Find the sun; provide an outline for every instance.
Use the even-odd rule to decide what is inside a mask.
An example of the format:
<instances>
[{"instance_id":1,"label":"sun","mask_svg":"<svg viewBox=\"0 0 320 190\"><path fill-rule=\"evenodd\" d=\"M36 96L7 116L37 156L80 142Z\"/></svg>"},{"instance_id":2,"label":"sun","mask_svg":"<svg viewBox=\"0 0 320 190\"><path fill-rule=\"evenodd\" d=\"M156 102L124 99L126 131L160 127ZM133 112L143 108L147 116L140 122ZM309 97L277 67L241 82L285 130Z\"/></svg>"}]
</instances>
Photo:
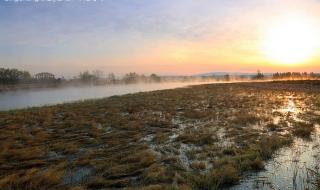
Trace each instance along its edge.
<instances>
[{"instance_id":1,"label":"sun","mask_svg":"<svg viewBox=\"0 0 320 190\"><path fill-rule=\"evenodd\" d=\"M315 26L312 22L311 19L303 15L297 14L293 14L285 17L272 24L265 32L266 32L263 42L263 52L267 58L274 62L282 64L296 64L305 62L315 54L317 38Z\"/></svg>"}]
</instances>

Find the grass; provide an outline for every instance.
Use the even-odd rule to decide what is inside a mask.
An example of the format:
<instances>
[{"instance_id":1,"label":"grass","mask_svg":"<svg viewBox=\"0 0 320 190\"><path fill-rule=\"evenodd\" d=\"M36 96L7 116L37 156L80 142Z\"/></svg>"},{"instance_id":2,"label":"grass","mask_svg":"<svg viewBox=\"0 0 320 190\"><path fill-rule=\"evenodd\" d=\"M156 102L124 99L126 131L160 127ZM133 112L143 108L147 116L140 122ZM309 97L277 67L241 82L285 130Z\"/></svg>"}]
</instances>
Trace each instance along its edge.
<instances>
[{"instance_id":1,"label":"grass","mask_svg":"<svg viewBox=\"0 0 320 190\"><path fill-rule=\"evenodd\" d=\"M286 145L289 145L292 141L292 137L288 136L284 137L279 137L275 135L273 135L271 136L263 137L260 141L258 145L259 150L258 148L259 153L262 158L267 159L271 158L271 157L276 150Z\"/></svg>"},{"instance_id":2,"label":"grass","mask_svg":"<svg viewBox=\"0 0 320 190\"><path fill-rule=\"evenodd\" d=\"M320 172L318 168L314 169L308 168L307 170L309 174L310 178L309 176L309 179L312 185L315 189L320 189Z\"/></svg>"},{"instance_id":3,"label":"grass","mask_svg":"<svg viewBox=\"0 0 320 190\"><path fill-rule=\"evenodd\" d=\"M236 167L231 164L227 164L215 169L213 169L206 174L204 175L199 174L193 175L191 175L187 178L193 190L194 189L205 189L212 190L217 189L223 185L231 185L236 184L239 180L239 171Z\"/></svg>"},{"instance_id":4,"label":"grass","mask_svg":"<svg viewBox=\"0 0 320 190\"><path fill-rule=\"evenodd\" d=\"M205 162L196 161L191 164L191 168L195 170L203 170L207 168L205 167L207 167Z\"/></svg>"},{"instance_id":5,"label":"grass","mask_svg":"<svg viewBox=\"0 0 320 190\"><path fill-rule=\"evenodd\" d=\"M234 117L233 122L233 123L237 125L243 126L247 126L249 124L257 124L255 123L259 122L259 117L258 117L255 115L251 113L243 112L239 113L234 114L235 119Z\"/></svg>"},{"instance_id":6,"label":"grass","mask_svg":"<svg viewBox=\"0 0 320 190\"><path fill-rule=\"evenodd\" d=\"M5 177L0 180L0 188L3 189L11 189L13 190L26 189L30 190L35 189L47 189L59 184L64 174L64 170L65 166L64 164L60 164L56 166L53 166L43 171L36 168L32 168L19 173L12 174Z\"/></svg>"},{"instance_id":7,"label":"grass","mask_svg":"<svg viewBox=\"0 0 320 190\"><path fill-rule=\"evenodd\" d=\"M294 127L293 134L299 137L309 139L311 135L311 134L314 130L314 124L312 123L299 122L295 122L294 125Z\"/></svg>"},{"instance_id":8,"label":"grass","mask_svg":"<svg viewBox=\"0 0 320 190\"><path fill-rule=\"evenodd\" d=\"M189 131L185 131L183 134L179 135L179 136L176 140L183 143L190 143L200 145L204 144L208 144L214 141L213 134L209 133L201 132L195 130L191 130Z\"/></svg>"},{"instance_id":9,"label":"grass","mask_svg":"<svg viewBox=\"0 0 320 190\"><path fill-rule=\"evenodd\" d=\"M272 123L269 123L265 126L271 131L275 131L280 129L280 126L276 124Z\"/></svg>"},{"instance_id":10,"label":"grass","mask_svg":"<svg viewBox=\"0 0 320 190\"><path fill-rule=\"evenodd\" d=\"M237 184L245 172L263 169L265 161L269 159L282 147L290 145L294 136L307 137L312 133L314 127L309 124L317 118L311 112L303 118L307 121L300 123L293 120L280 111L287 103L285 97L292 93L312 109L319 109L311 106L314 100L319 100L320 96L315 92L305 93L298 90L293 92L283 88L279 89L267 83L255 84L248 83L244 84L219 84L195 86L186 88L141 93L80 102L5 112L0 112L0 189L138 189L218 189L222 187ZM91 168L92 172L85 179L75 184L62 183L69 170L73 171L78 168ZM286 125L274 124L272 120L276 113ZM283 129L288 130L288 134L282 134ZM288 127L291 122L293 127Z\"/></svg>"},{"instance_id":11,"label":"grass","mask_svg":"<svg viewBox=\"0 0 320 190\"><path fill-rule=\"evenodd\" d=\"M232 156L236 155L236 149L235 149L232 147L225 147L227 148L223 149L222 153L225 155L229 155Z\"/></svg>"}]
</instances>

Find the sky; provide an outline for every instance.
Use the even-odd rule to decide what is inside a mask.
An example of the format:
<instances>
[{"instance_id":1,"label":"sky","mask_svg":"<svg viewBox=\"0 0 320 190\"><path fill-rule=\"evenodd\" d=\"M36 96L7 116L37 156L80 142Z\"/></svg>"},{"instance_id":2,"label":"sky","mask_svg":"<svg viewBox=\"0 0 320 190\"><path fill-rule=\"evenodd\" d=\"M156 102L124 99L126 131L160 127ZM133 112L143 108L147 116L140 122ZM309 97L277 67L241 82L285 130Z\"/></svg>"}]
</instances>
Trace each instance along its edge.
<instances>
[{"instance_id":1,"label":"sky","mask_svg":"<svg viewBox=\"0 0 320 190\"><path fill-rule=\"evenodd\" d=\"M275 23L283 17L297 12L304 15L313 22L314 28L318 28L320 24L320 0L230 0L224 1L214 0L105 0L88 2L75 0L57 2L39 1L14 2L10 0L1 0L0 5L0 67L24 69L34 73L45 71L51 72L58 76L71 77L85 70L100 70L108 73L112 72L119 75L129 72L135 72L143 74L156 73L162 75L189 75L219 71L234 72L255 72L259 69L264 72L295 71L320 72L320 46L316 46L308 59L301 61L297 64L282 64L278 63L265 53L262 47L266 37L266 31L270 31ZM293 40L292 46L299 46Z\"/></svg>"}]
</instances>

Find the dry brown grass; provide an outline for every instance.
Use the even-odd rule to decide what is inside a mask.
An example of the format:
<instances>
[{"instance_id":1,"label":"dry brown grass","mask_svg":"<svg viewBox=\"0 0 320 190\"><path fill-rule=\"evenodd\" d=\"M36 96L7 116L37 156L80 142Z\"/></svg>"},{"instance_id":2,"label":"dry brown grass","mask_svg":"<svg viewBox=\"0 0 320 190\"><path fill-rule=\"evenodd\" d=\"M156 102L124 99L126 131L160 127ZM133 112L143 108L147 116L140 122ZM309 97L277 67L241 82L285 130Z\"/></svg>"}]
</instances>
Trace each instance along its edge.
<instances>
[{"instance_id":1,"label":"dry brown grass","mask_svg":"<svg viewBox=\"0 0 320 190\"><path fill-rule=\"evenodd\" d=\"M299 137L304 138L310 138L311 134L314 130L314 124L310 123L300 122L295 122L294 125L293 134Z\"/></svg>"},{"instance_id":2,"label":"dry brown grass","mask_svg":"<svg viewBox=\"0 0 320 190\"><path fill-rule=\"evenodd\" d=\"M179 141L185 143L189 143L201 145L206 144L211 144L214 139L212 134L208 133L204 133L192 131L188 131L178 136L177 141Z\"/></svg>"},{"instance_id":3,"label":"dry brown grass","mask_svg":"<svg viewBox=\"0 0 320 190\"><path fill-rule=\"evenodd\" d=\"M259 150L258 148L261 157L266 159L271 157L276 150L286 145L288 145L292 142L292 138L290 136L284 137L279 137L275 135L271 135L273 136L264 137L261 139L258 145Z\"/></svg>"},{"instance_id":4,"label":"dry brown grass","mask_svg":"<svg viewBox=\"0 0 320 190\"><path fill-rule=\"evenodd\" d=\"M202 170L206 169L206 163L204 162L198 161L194 161L196 162L192 162L191 167L192 169L197 170Z\"/></svg>"},{"instance_id":5,"label":"dry brown grass","mask_svg":"<svg viewBox=\"0 0 320 190\"><path fill-rule=\"evenodd\" d=\"M245 126L249 124L254 124L258 122L259 122L259 118L255 115L250 113L244 112L240 112L242 113L237 113L233 116L235 117L232 122L237 125Z\"/></svg>"}]
</instances>

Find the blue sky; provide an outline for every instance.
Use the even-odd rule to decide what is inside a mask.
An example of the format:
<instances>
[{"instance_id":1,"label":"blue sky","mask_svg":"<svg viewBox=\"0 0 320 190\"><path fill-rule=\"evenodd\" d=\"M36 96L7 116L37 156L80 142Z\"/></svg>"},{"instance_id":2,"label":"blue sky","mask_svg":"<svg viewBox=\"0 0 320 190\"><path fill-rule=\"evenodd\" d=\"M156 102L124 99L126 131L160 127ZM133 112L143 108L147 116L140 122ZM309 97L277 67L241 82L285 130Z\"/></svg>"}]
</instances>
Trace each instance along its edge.
<instances>
[{"instance_id":1,"label":"blue sky","mask_svg":"<svg viewBox=\"0 0 320 190\"><path fill-rule=\"evenodd\" d=\"M162 74L187 74L218 69L224 69L222 61L223 57L218 56L217 60L210 58L210 63L204 63L199 57L199 62L195 63L195 57L193 49L202 52L208 49L214 51L218 43L224 44L230 41L230 46L237 44L235 38L237 34L247 42L238 39L238 43L245 43L256 39L251 30L255 30L256 23L273 16L273 11L277 14L286 8L287 3L276 3L277 1L232 0L228 1L196 0L106 0L99 2L82 2L78 1L64 2L23 2L18 3L1 1L0 6L0 67L15 67L28 70L32 72L51 71L57 74L69 76L75 75L81 71L87 69L91 70L98 69L108 72L123 73L133 71L141 73L149 73L154 72ZM307 8L317 2L311 0L308 4L296 1L297 7L303 4ZM243 66L244 70L256 70L256 67ZM179 57L178 61L170 57L171 53ZM231 49L230 51L236 53L241 51ZM180 51L189 55L180 55ZM184 62L183 66L175 62ZM190 53L193 57L187 60ZM226 71L230 67L225 67Z\"/></svg>"}]
</instances>

